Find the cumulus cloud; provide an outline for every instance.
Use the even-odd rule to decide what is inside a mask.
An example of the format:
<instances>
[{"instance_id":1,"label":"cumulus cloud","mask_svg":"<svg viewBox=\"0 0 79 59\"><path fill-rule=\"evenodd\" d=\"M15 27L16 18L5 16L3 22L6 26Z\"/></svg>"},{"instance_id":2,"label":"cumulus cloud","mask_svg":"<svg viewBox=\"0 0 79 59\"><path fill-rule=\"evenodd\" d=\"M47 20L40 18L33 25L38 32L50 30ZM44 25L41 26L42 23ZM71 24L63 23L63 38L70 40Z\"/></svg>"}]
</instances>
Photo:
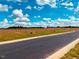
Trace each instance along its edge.
<instances>
[{"instance_id":1,"label":"cumulus cloud","mask_svg":"<svg viewBox=\"0 0 79 59\"><path fill-rule=\"evenodd\" d=\"M69 16L70 20L72 20L73 21L77 19L73 16Z\"/></svg>"},{"instance_id":2,"label":"cumulus cloud","mask_svg":"<svg viewBox=\"0 0 79 59\"><path fill-rule=\"evenodd\" d=\"M15 0L18 2L22 2L22 0Z\"/></svg>"},{"instance_id":3,"label":"cumulus cloud","mask_svg":"<svg viewBox=\"0 0 79 59\"><path fill-rule=\"evenodd\" d=\"M23 13L21 9L16 9L14 10L13 11L13 16L19 17L23 17Z\"/></svg>"},{"instance_id":4,"label":"cumulus cloud","mask_svg":"<svg viewBox=\"0 0 79 59\"><path fill-rule=\"evenodd\" d=\"M74 8L72 7L65 7L69 10L74 10Z\"/></svg>"},{"instance_id":5,"label":"cumulus cloud","mask_svg":"<svg viewBox=\"0 0 79 59\"><path fill-rule=\"evenodd\" d=\"M18 22L23 22L30 21L28 18L23 16L23 17L20 18L20 17L17 18L13 21Z\"/></svg>"},{"instance_id":6,"label":"cumulus cloud","mask_svg":"<svg viewBox=\"0 0 79 59\"><path fill-rule=\"evenodd\" d=\"M28 17L30 16L27 14L24 15L22 10L20 9L15 9L14 11L13 9L13 14L12 15L17 17L14 19L14 24L18 26L24 26L28 24L29 21L30 23L30 19Z\"/></svg>"},{"instance_id":7,"label":"cumulus cloud","mask_svg":"<svg viewBox=\"0 0 79 59\"><path fill-rule=\"evenodd\" d=\"M0 4L0 11L8 11L9 7L8 5L4 5Z\"/></svg>"},{"instance_id":8,"label":"cumulus cloud","mask_svg":"<svg viewBox=\"0 0 79 59\"><path fill-rule=\"evenodd\" d=\"M39 11L43 9L45 7L43 6L34 6L34 10L35 9Z\"/></svg>"},{"instance_id":9,"label":"cumulus cloud","mask_svg":"<svg viewBox=\"0 0 79 59\"><path fill-rule=\"evenodd\" d=\"M6 28L10 26L9 22L6 17L1 23L0 21L0 24L2 28Z\"/></svg>"},{"instance_id":10,"label":"cumulus cloud","mask_svg":"<svg viewBox=\"0 0 79 59\"><path fill-rule=\"evenodd\" d=\"M50 19L52 18L43 18L43 20L48 21L52 20Z\"/></svg>"},{"instance_id":11,"label":"cumulus cloud","mask_svg":"<svg viewBox=\"0 0 79 59\"><path fill-rule=\"evenodd\" d=\"M57 21L60 22L71 22L71 19L64 19L58 18Z\"/></svg>"},{"instance_id":12,"label":"cumulus cloud","mask_svg":"<svg viewBox=\"0 0 79 59\"><path fill-rule=\"evenodd\" d=\"M43 20L49 24L49 25L55 22L51 19L53 18L43 18Z\"/></svg>"},{"instance_id":13,"label":"cumulus cloud","mask_svg":"<svg viewBox=\"0 0 79 59\"><path fill-rule=\"evenodd\" d=\"M21 0L6 0L8 1L12 1L23 2Z\"/></svg>"},{"instance_id":14,"label":"cumulus cloud","mask_svg":"<svg viewBox=\"0 0 79 59\"><path fill-rule=\"evenodd\" d=\"M69 2L65 2L65 3L60 4L68 7L69 6L73 6L73 3L71 2L67 3Z\"/></svg>"},{"instance_id":15,"label":"cumulus cloud","mask_svg":"<svg viewBox=\"0 0 79 59\"><path fill-rule=\"evenodd\" d=\"M54 21L50 18L42 18L44 19L38 22L34 22L33 25L35 27L41 27L48 28L46 27L50 26L48 27L55 26L56 23L58 23Z\"/></svg>"},{"instance_id":16,"label":"cumulus cloud","mask_svg":"<svg viewBox=\"0 0 79 59\"><path fill-rule=\"evenodd\" d=\"M44 5L49 3L51 1L47 0L36 0L38 5Z\"/></svg>"},{"instance_id":17,"label":"cumulus cloud","mask_svg":"<svg viewBox=\"0 0 79 59\"><path fill-rule=\"evenodd\" d=\"M26 18L27 17L31 16L29 14L25 14Z\"/></svg>"},{"instance_id":18,"label":"cumulus cloud","mask_svg":"<svg viewBox=\"0 0 79 59\"><path fill-rule=\"evenodd\" d=\"M75 18L74 16L69 16L69 19L63 19L59 18L54 22L59 22L54 24L56 25L59 26L77 26L79 22L79 18Z\"/></svg>"},{"instance_id":19,"label":"cumulus cloud","mask_svg":"<svg viewBox=\"0 0 79 59\"><path fill-rule=\"evenodd\" d=\"M23 27L27 25L30 21L30 19L24 16L22 17L18 17L15 19L14 20L14 24L18 26L23 26Z\"/></svg>"},{"instance_id":20,"label":"cumulus cloud","mask_svg":"<svg viewBox=\"0 0 79 59\"><path fill-rule=\"evenodd\" d=\"M76 14L79 14L79 6L78 4L77 8L74 9Z\"/></svg>"},{"instance_id":21,"label":"cumulus cloud","mask_svg":"<svg viewBox=\"0 0 79 59\"><path fill-rule=\"evenodd\" d=\"M41 16L37 15L39 16L34 16L34 18L41 18Z\"/></svg>"},{"instance_id":22,"label":"cumulus cloud","mask_svg":"<svg viewBox=\"0 0 79 59\"><path fill-rule=\"evenodd\" d=\"M57 7L56 4L56 0L36 0L37 4L42 6L43 5L48 5L52 7L52 8L56 8Z\"/></svg>"},{"instance_id":23,"label":"cumulus cloud","mask_svg":"<svg viewBox=\"0 0 79 59\"><path fill-rule=\"evenodd\" d=\"M32 8L29 4L25 9L31 10Z\"/></svg>"},{"instance_id":24,"label":"cumulus cloud","mask_svg":"<svg viewBox=\"0 0 79 59\"><path fill-rule=\"evenodd\" d=\"M29 17L29 14L27 14L23 15L23 11L20 9L17 9L13 10L13 11L11 16L18 17Z\"/></svg>"},{"instance_id":25,"label":"cumulus cloud","mask_svg":"<svg viewBox=\"0 0 79 59\"><path fill-rule=\"evenodd\" d=\"M43 21L38 21L40 22L33 22L32 25L34 27L45 27L46 28L47 27L47 23Z\"/></svg>"},{"instance_id":26,"label":"cumulus cloud","mask_svg":"<svg viewBox=\"0 0 79 59\"><path fill-rule=\"evenodd\" d=\"M5 18L3 21L3 23L8 23L8 20Z\"/></svg>"},{"instance_id":27,"label":"cumulus cloud","mask_svg":"<svg viewBox=\"0 0 79 59\"><path fill-rule=\"evenodd\" d=\"M50 0L49 6L50 4L51 8L57 8L56 4L57 6L57 4L56 0Z\"/></svg>"},{"instance_id":28,"label":"cumulus cloud","mask_svg":"<svg viewBox=\"0 0 79 59\"><path fill-rule=\"evenodd\" d=\"M10 1L15 2L28 2L28 0L6 0L10 2Z\"/></svg>"},{"instance_id":29,"label":"cumulus cloud","mask_svg":"<svg viewBox=\"0 0 79 59\"><path fill-rule=\"evenodd\" d=\"M11 6L9 6L9 9L13 9L13 7Z\"/></svg>"}]
</instances>

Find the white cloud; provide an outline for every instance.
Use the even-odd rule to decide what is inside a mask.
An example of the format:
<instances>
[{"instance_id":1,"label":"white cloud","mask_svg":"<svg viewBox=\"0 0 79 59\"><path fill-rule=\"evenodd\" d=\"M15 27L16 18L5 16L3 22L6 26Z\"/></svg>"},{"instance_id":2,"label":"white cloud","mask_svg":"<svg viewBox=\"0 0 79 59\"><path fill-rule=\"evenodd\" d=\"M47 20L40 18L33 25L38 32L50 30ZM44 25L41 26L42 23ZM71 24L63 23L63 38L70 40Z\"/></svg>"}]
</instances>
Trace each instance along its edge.
<instances>
[{"instance_id":1,"label":"white cloud","mask_svg":"<svg viewBox=\"0 0 79 59\"><path fill-rule=\"evenodd\" d=\"M8 20L5 18L3 21L3 23L8 23Z\"/></svg>"},{"instance_id":2,"label":"white cloud","mask_svg":"<svg viewBox=\"0 0 79 59\"><path fill-rule=\"evenodd\" d=\"M29 4L25 9L31 10L32 8Z\"/></svg>"},{"instance_id":3,"label":"white cloud","mask_svg":"<svg viewBox=\"0 0 79 59\"><path fill-rule=\"evenodd\" d=\"M34 18L37 18L37 16L34 16Z\"/></svg>"},{"instance_id":4,"label":"white cloud","mask_svg":"<svg viewBox=\"0 0 79 59\"><path fill-rule=\"evenodd\" d=\"M9 9L13 9L13 7L11 6L9 6Z\"/></svg>"},{"instance_id":5,"label":"white cloud","mask_svg":"<svg viewBox=\"0 0 79 59\"><path fill-rule=\"evenodd\" d=\"M44 5L49 3L51 1L47 0L36 0L38 5Z\"/></svg>"},{"instance_id":6,"label":"white cloud","mask_svg":"<svg viewBox=\"0 0 79 59\"><path fill-rule=\"evenodd\" d=\"M78 13L79 13L79 4L76 9L75 7L75 12Z\"/></svg>"},{"instance_id":7,"label":"white cloud","mask_svg":"<svg viewBox=\"0 0 79 59\"><path fill-rule=\"evenodd\" d=\"M41 18L41 16L37 15L39 16L34 16L34 18Z\"/></svg>"},{"instance_id":8,"label":"white cloud","mask_svg":"<svg viewBox=\"0 0 79 59\"><path fill-rule=\"evenodd\" d=\"M39 18L42 16L37 16Z\"/></svg>"},{"instance_id":9,"label":"white cloud","mask_svg":"<svg viewBox=\"0 0 79 59\"><path fill-rule=\"evenodd\" d=\"M10 2L10 1L15 2L28 2L28 0L6 0Z\"/></svg>"},{"instance_id":10,"label":"white cloud","mask_svg":"<svg viewBox=\"0 0 79 59\"><path fill-rule=\"evenodd\" d=\"M46 28L47 27L47 23L43 21L39 21L41 22L33 22L32 25L34 27L45 27Z\"/></svg>"},{"instance_id":11,"label":"white cloud","mask_svg":"<svg viewBox=\"0 0 79 59\"><path fill-rule=\"evenodd\" d=\"M73 16L69 16L70 20L74 20L73 21L77 19Z\"/></svg>"},{"instance_id":12,"label":"white cloud","mask_svg":"<svg viewBox=\"0 0 79 59\"><path fill-rule=\"evenodd\" d=\"M50 0L49 6L50 4L51 8L57 8L56 4L57 6L56 0Z\"/></svg>"},{"instance_id":13,"label":"white cloud","mask_svg":"<svg viewBox=\"0 0 79 59\"><path fill-rule=\"evenodd\" d=\"M74 10L74 8L70 7L66 9L70 10Z\"/></svg>"},{"instance_id":14,"label":"white cloud","mask_svg":"<svg viewBox=\"0 0 79 59\"><path fill-rule=\"evenodd\" d=\"M49 24L54 23L54 21L50 18L43 18L43 20Z\"/></svg>"},{"instance_id":15,"label":"white cloud","mask_svg":"<svg viewBox=\"0 0 79 59\"><path fill-rule=\"evenodd\" d=\"M50 19L52 18L43 18L43 20L48 21L52 20Z\"/></svg>"},{"instance_id":16,"label":"white cloud","mask_svg":"<svg viewBox=\"0 0 79 59\"><path fill-rule=\"evenodd\" d=\"M6 28L10 26L9 22L6 17L0 24L1 28Z\"/></svg>"},{"instance_id":17,"label":"white cloud","mask_svg":"<svg viewBox=\"0 0 79 59\"><path fill-rule=\"evenodd\" d=\"M57 21L61 21L61 18L58 18Z\"/></svg>"},{"instance_id":18,"label":"white cloud","mask_svg":"<svg viewBox=\"0 0 79 59\"><path fill-rule=\"evenodd\" d=\"M21 17L16 17L18 18L14 19L14 24L18 26L23 26L23 27L29 23L30 21L30 19L26 16L25 15Z\"/></svg>"},{"instance_id":19,"label":"white cloud","mask_svg":"<svg viewBox=\"0 0 79 59\"><path fill-rule=\"evenodd\" d=\"M29 14L25 14L26 17L29 17Z\"/></svg>"},{"instance_id":20,"label":"white cloud","mask_svg":"<svg viewBox=\"0 0 79 59\"><path fill-rule=\"evenodd\" d=\"M0 4L0 11L8 11L9 7L8 5L4 5Z\"/></svg>"},{"instance_id":21,"label":"white cloud","mask_svg":"<svg viewBox=\"0 0 79 59\"><path fill-rule=\"evenodd\" d=\"M23 13L21 9L16 9L14 10L13 11L13 16L19 17L23 17Z\"/></svg>"},{"instance_id":22,"label":"white cloud","mask_svg":"<svg viewBox=\"0 0 79 59\"><path fill-rule=\"evenodd\" d=\"M70 22L70 20L68 19L64 19L58 18L57 21L60 22Z\"/></svg>"},{"instance_id":23,"label":"white cloud","mask_svg":"<svg viewBox=\"0 0 79 59\"><path fill-rule=\"evenodd\" d=\"M25 17L29 17L29 14L27 14L23 15L23 11L20 9L15 9L14 11L13 9L12 15L8 16L10 17L14 16L15 17L21 17L19 18Z\"/></svg>"},{"instance_id":24,"label":"white cloud","mask_svg":"<svg viewBox=\"0 0 79 59\"><path fill-rule=\"evenodd\" d=\"M45 7L43 6L37 6L39 7L35 6L34 5L34 9L35 9L39 11L43 9Z\"/></svg>"},{"instance_id":25,"label":"white cloud","mask_svg":"<svg viewBox=\"0 0 79 59\"><path fill-rule=\"evenodd\" d=\"M18 26L23 26L27 24L26 22L16 22L14 23Z\"/></svg>"},{"instance_id":26,"label":"white cloud","mask_svg":"<svg viewBox=\"0 0 79 59\"><path fill-rule=\"evenodd\" d=\"M18 2L22 2L22 0L15 0Z\"/></svg>"},{"instance_id":27,"label":"white cloud","mask_svg":"<svg viewBox=\"0 0 79 59\"><path fill-rule=\"evenodd\" d=\"M25 22L30 21L28 18L23 16L24 17L19 18L21 17L19 17L13 20L16 22Z\"/></svg>"},{"instance_id":28,"label":"white cloud","mask_svg":"<svg viewBox=\"0 0 79 59\"><path fill-rule=\"evenodd\" d=\"M55 21L54 23L55 23L55 24L53 25L60 26L77 26L79 23L79 18L77 18L73 16L69 16L69 19L63 19L59 18L56 20ZM59 23L56 23L55 22L58 22Z\"/></svg>"},{"instance_id":29,"label":"white cloud","mask_svg":"<svg viewBox=\"0 0 79 59\"><path fill-rule=\"evenodd\" d=\"M68 7L69 6L73 6L73 3L71 2L67 3L69 2L65 2L65 3L60 4Z\"/></svg>"},{"instance_id":30,"label":"white cloud","mask_svg":"<svg viewBox=\"0 0 79 59\"><path fill-rule=\"evenodd\" d=\"M56 0L36 0L37 4L42 6L43 5L48 5L52 7L52 8L56 8L57 7L56 4Z\"/></svg>"},{"instance_id":31,"label":"white cloud","mask_svg":"<svg viewBox=\"0 0 79 59\"><path fill-rule=\"evenodd\" d=\"M29 17L28 19L29 15L27 14L24 15L22 10L20 9L15 9L14 11L13 9L13 14L12 15L17 17L14 19L14 26L17 26L15 25L19 26L23 26L23 27L27 25L28 25L28 24L30 21Z\"/></svg>"}]
</instances>

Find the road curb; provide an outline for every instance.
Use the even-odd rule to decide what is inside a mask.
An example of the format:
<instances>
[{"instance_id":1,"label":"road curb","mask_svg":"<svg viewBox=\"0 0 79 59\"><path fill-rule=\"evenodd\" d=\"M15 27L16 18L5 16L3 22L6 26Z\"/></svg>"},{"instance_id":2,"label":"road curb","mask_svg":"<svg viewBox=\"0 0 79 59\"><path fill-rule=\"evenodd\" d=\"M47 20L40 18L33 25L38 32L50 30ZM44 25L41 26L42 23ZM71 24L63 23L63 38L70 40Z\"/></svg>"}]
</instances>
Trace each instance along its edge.
<instances>
[{"instance_id":1,"label":"road curb","mask_svg":"<svg viewBox=\"0 0 79 59\"><path fill-rule=\"evenodd\" d=\"M41 38L50 36L54 36L64 34L71 33L73 32L65 32L63 33L59 33L55 34L45 35L34 37L27 38L14 40L8 41L0 42L0 45L13 43L18 42L29 40L36 39L37 38Z\"/></svg>"},{"instance_id":2,"label":"road curb","mask_svg":"<svg viewBox=\"0 0 79 59\"><path fill-rule=\"evenodd\" d=\"M74 48L77 43L79 43L79 38L77 39L66 46L57 51L45 59L61 59L61 57L63 57L65 53L66 55L67 51L68 53L70 49Z\"/></svg>"}]
</instances>

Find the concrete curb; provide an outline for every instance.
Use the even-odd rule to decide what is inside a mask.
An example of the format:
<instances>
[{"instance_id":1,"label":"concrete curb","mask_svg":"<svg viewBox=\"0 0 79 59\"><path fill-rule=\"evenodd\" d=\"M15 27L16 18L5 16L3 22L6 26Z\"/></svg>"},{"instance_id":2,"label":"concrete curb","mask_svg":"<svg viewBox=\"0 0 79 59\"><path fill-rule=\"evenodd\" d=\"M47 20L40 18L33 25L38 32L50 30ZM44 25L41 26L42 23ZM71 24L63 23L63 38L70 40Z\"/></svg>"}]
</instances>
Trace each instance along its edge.
<instances>
[{"instance_id":1,"label":"concrete curb","mask_svg":"<svg viewBox=\"0 0 79 59\"><path fill-rule=\"evenodd\" d=\"M0 42L0 45L13 43L18 42L29 40L36 39L37 38L41 38L51 36L59 35L64 34L71 33L73 32L65 32L63 33L59 33L55 34L45 35L34 37L27 38L14 40L8 41Z\"/></svg>"},{"instance_id":2,"label":"concrete curb","mask_svg":"<svg viewBox=\"0 0 79 59\"><path fill-rule=\"evenodd\" d=\"M70 49L74 48L77 43L79 43L79 38L77 39L66 46L62 48L50 56L45 59L61 59L62 56L63 58L64 54L66 54Z\"/></svg>"}]
</instances>

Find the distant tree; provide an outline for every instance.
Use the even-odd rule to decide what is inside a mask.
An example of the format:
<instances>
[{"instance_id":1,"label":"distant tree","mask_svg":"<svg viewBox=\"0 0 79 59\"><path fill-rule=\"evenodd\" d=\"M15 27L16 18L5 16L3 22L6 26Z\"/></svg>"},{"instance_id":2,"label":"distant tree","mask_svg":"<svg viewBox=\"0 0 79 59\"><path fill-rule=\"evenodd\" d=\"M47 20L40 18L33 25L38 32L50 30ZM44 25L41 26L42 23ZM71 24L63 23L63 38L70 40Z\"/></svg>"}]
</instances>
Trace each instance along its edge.
<instances>
[{"instance_id":1,"label":"distant tree","mask_svg":"<svg viewBox=\"0 0 79 59\"><path fill-rule=\"evenodd\" d=\"M25 28L21 26L11 26L13 27L8 27L8 29L20 28Z\"/></svg>"},{"instance_id":2,"label":"distant tree","mask_svg":"<svg viewBox=\"0 0 79 59\"><path fill-rule=\"evenodd\" d=\"M60 26L57 26L57 28L60 28Z\"/></svg>"}]
</instances>

